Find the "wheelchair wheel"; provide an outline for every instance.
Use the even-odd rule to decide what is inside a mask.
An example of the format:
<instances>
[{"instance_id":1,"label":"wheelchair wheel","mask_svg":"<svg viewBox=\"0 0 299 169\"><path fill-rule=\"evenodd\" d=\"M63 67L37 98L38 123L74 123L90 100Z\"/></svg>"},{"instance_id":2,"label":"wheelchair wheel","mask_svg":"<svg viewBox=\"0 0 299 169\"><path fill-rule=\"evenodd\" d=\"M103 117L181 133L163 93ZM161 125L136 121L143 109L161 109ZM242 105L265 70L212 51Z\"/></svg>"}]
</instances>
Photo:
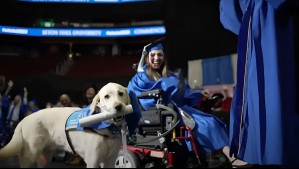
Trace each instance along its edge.
<instances>
[{"instance_id":1,"label":"wheelchair wheel","mask_svg":"<svg viewBox=\"0 0 299 169\"><path fill-rule=\"evenodd\" d=\"M127 159L125 163L124 161L125 159L124 155L124 151L122 148L119 152L118 156L115 163L115 168L140 168L140 160L138 156L134 153L128 150L127 151L127 157L126 155Z\"/></svg>"}]
</instances>

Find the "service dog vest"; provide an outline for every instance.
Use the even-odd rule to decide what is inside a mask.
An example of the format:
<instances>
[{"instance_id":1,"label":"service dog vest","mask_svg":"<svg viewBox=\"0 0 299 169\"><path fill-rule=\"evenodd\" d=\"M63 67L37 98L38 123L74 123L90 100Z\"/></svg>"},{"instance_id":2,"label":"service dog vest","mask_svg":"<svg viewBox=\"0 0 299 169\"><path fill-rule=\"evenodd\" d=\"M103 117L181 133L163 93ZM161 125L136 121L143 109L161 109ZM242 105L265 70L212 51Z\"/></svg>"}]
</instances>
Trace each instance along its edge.
<instances>
[{"instance_id":1,"label":"service dog vest","mask_svg":"<svg viewBox=\"0 0 299 169\"><path fill-rule=\"evenodd\" d=\"M86 107L76 111L69 116L66 122L66 130L73 130L75 129L81 131L85 129L91 129L99 133L101 133L100 129L109 129L110 133L113 134L118 134L120 133L120 129L113 124L108 123L104 121L93 124L86 127L82 127L79 123L79 119L85 117L89 116L91 114L90 111L90 105L89 105Z\"/></svg>"}]
</instances>

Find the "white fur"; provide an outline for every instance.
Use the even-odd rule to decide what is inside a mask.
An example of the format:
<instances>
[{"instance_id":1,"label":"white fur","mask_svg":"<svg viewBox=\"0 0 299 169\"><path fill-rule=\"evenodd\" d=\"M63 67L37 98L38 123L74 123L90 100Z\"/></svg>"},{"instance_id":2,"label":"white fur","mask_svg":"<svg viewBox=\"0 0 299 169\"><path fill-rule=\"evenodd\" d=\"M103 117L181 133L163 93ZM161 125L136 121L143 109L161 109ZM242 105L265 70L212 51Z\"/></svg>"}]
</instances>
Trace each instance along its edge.
<instances>
[{"instance_id":1,"label":"white fur","mask_svg":"<svg viewBox=\"0 0 299 169\"><path fill-rule=\"evenodd\" d=\"M24 118L17 126L11 141L6 146L0 150L0 158L6 158L15 156L19 156L20 168L31 167L37 162L38 167L45 167L46 164L42 163L39 159L39 157L44 156L48 162L50 162L54 153L57 148L70 152L72 152L66 137L65 128L65 124L68 117L75 111L81 108L65 107L56 107L54 108L43 109ZM100 135L88 130L80 131L73 130L69 132L69 136L76 153L82 157L86 163L88 168L96 168L100 167L100 163L103 163L105 168L113 168L121 145L121 135L113 135L110 137ZM94 110L97 104L100 105L100 109L115 112L117 107L119 112L124 111L126 105L130 104L129 96L126 88L116 83L109 83L103 87L95 97L91 105L93 110ZM124 119L123 118L117 122L109 120L112 123L120 126Z\"/></svg>"}]
</instances>

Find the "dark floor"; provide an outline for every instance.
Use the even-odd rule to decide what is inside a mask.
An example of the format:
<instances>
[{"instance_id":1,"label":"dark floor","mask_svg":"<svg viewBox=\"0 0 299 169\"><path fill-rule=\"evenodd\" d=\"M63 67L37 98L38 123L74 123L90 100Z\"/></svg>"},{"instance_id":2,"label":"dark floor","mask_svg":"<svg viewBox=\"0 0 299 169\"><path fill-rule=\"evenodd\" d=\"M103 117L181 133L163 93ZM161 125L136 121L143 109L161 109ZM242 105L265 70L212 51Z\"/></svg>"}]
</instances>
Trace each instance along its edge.
<instances>
[{"instance_id":1,"label":"dark floor","mask_svg":"<svg viewBox=\"0 0 299 169\"><path fill-rule=\"evenodd\" d=\"M65 163L63 159L56 159L52 161L46 168L86 168L86 165L82 163L83 164L73 165L65 164ZM19 168L18 159L16 158L9 158L7 159L1 159L0 162L0 168Z\"/></svg>"}]
</instances>

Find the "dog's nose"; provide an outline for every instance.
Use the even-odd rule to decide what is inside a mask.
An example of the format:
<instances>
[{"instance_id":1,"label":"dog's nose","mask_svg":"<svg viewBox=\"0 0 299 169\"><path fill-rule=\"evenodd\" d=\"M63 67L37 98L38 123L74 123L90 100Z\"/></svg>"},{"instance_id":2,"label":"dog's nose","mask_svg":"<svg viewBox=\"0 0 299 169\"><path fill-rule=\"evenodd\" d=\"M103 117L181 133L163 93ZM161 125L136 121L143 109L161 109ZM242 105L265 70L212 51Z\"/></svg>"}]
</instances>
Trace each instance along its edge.
<instances>
[{"instance_id":1,"label":"dog's nose","mask_svg":"<svg viewBox=\"0 0 299 169\"><path fill-rule=\"evenodd\" d=\"M122 105L120 104L119 104L115 106L115 108L118 112L119 111L122 109Z\"/></svg>"}]
</instances>

